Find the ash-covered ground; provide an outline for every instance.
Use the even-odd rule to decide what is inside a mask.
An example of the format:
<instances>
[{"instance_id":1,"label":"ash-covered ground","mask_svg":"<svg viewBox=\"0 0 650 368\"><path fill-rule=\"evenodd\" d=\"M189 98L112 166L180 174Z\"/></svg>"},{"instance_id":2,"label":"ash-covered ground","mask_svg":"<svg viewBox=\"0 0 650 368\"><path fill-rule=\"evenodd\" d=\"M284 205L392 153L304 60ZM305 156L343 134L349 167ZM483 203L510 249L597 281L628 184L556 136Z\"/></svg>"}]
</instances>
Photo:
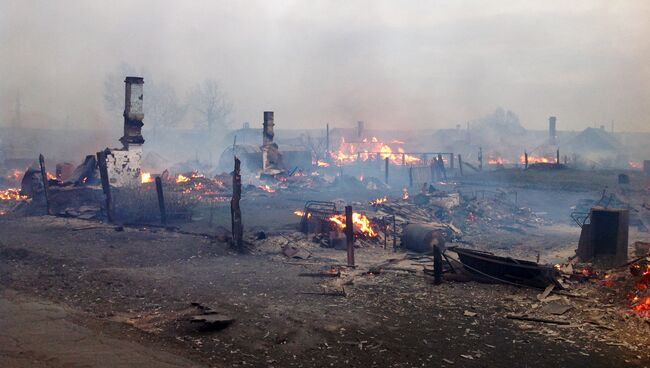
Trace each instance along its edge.
<instances>
[{"instance_id":1,"label":"ash-covered ground","mask_svg":"<svg viewBox=\"0 0 650 368\"><path fill-rule=\"evenodd\" d=\"M116 366L184 367L188 366L243 367L411 367L422 366L463 367L596 367L649 366L647 346L650 327L647 316L633 309L625 294L638 290L627 268L596 270L577 279L580 269L565 273L566 290L552 292L510 285L477 282L447 272L442 285L433 285L431 258L399 247L393 252L392 235L360 239L355 250L356 268L346 267L346 251L323 246L323 241L297 231L300 218L294 214L308 200L346 202L373 220L392 210L399 221L417 218L454 226L448 244L549 264L566 264L577 248L580 229L569 216L581 206L602 200L605 185L612 200L624 201L634 209L629 242L648 239L645 227L649 181L639 173L631 173L631 185L618 186L615 172L526 172L508 170L470 175L434 185L435 193L461 193L459 204L450 209L417 203L421 188L411 188L407 200L402 186L380 187L365 181L274 188L274 192L252 188L243 192L242 209L247 251L243 254L233 251L229 243L230 210L227 202L199 203L192 209L192 220L177 220L170 229L151 224L109 224L98 218L87 220L72 217L12 214L0 217L0 342L0 365L10 367ZM206 310L220 321L209 325L199 318ZM558 323L515 320L507 316L529 316ZM375 199L387 197L385 204L369 204ZM288 248L299 251L293 258L285 255Z\"/></svg>"}]
</instances>

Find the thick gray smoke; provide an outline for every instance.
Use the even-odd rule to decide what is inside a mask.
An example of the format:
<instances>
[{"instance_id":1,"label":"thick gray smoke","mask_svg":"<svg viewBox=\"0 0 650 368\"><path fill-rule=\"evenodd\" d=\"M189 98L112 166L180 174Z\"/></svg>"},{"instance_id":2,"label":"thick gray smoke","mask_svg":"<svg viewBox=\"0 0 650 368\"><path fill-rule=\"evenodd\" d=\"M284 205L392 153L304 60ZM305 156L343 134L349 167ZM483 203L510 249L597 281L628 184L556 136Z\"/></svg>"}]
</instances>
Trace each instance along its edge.
<instances>
[{"instance_id":1,"label":"thick gray smoke","mask_svg":"<svg viewBox=\"0 0 650 368\"><path fill-rule=\"evenodd\" d=\"M1 0L0 9L0 123L11 123L19 99L25 124L54 127L69 124L96 128L108 124L121 125L121 116L107 113L104 102L104 80L123 62L147 70L156 83L174 86L177 98L182 101L191 88L207 79L219 81L232 106L230 117L236 126L247 120L258 125L264 110L274 110L281 127L322 127L328 122L341 127L363 119L370 128L450 128L494 111L497 106L506 106L517 113L524 128L545 129L548 115L558 115L559 129L577 129L615 122L616 130L648 130L650 111L650 42L650 2L550 1L525 3L520 1L438 1L416 2L367 0L350 2L340 1L43 1ZM183 124L192 125L192 119L188 113Z\"/></svg>"}]
</instances>

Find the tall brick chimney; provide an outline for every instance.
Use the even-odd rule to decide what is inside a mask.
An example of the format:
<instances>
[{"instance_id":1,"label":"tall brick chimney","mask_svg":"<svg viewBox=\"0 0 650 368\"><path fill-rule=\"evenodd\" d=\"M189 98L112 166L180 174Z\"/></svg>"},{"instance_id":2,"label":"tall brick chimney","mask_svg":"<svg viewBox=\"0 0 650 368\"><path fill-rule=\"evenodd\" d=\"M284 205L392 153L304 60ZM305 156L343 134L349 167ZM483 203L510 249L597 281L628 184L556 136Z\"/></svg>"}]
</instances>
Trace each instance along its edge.
<instances>
[{"instance_id":1,"label":"tall brick chimney","mask_svg":"<svg viewBox=\"0 0 650 368\"><path fill-rule=\"evenodd\" d=\"M125 148L129 149L129 145L141 145L144 143L144 139L141 134L141 129L143 125L144 114L143 109L143 78L139 77L126 77L125 82L125 107L123 115L124 117L124 135L120 140Z\"/></svg>"},{"instance_id":2,"label":"tall brick chimney","mask_svg":"<svg viewBox=\"0 0 650 368\"><path fill-rule=\"evenodd\" d=\"M555 116L551 116L550 118L549 116L549 143L555 145L557 142L556 121L556 117Z\"/></svg>"}]
</instances>

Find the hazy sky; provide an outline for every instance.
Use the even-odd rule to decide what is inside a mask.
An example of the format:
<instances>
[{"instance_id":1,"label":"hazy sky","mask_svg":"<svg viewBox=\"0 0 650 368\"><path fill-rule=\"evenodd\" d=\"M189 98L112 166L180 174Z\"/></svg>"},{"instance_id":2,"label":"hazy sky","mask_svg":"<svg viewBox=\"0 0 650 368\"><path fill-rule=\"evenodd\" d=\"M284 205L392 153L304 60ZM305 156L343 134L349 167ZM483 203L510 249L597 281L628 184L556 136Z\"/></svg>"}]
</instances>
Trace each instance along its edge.
<instances>
[{"instance_id":1,"label":"hazy sky","mask_svg":"<svg viewBox=\"0 0 650 368\"><path fill-rule=\"evenodd\" d=\"M121 116L109 117L103 110L102 91L104 76L122 62L146 68L155 80L177 84L180 94L203 78L219 79L234 104L233 120L238 125L245 121L261 125L262 110L275 110L277 127L322 127L326 121L341 127L363 119L368 127L451 127L486 114L501 106L517 113L527 128L545 129L548 115L558 115L558 129L578 129L615 121L617 129L650 131L650 1L375 1L179 1L58 1L0 0L0 117L11 117L16 94L19 89L24 112L40 112L62 122L68 115L73 123L82 125L121 124Z\"/></svg>"}]
</instances>

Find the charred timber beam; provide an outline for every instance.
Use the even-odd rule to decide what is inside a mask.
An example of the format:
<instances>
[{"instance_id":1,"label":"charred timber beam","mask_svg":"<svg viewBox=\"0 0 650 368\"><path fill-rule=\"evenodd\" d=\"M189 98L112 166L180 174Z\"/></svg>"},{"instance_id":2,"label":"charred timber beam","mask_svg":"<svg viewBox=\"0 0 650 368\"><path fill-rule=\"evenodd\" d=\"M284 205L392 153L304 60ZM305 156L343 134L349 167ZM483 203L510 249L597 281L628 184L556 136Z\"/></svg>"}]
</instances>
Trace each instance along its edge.
<instances>
[{"instance_id":1,"label":"charred timber beam","mask_svg":"<svg viewBox=\"0 0 650 368\"><path fill-rule=\"evenodd\" d=\"M385 159L385 183L388 184L389 178L389 159L387 156Z\"/></svg>"},{"instance_id":2,"label":"charred timber beam","mask_svg":"<svg viewBox=\"0 0 650 368\"><path fill-rule=\"evenodd\" d=\"M167 224L167 217L164 198L163 188L162 184L162 180L160 176L157 176L155 179L156 188L159 207L161 219L161 224L164 226L168 225Z\"/></svg>"},{"instance_id":3,"label":"charred timber beam","mask_svg":"<svg viewBox=\"0 0 650 368\"><path fill-rule=\"evenodd\" d=\"M463 175L463 166L462 158L461 154L458 154L459 171L461 178Z\"/></svg>"},{"instance_id":4,"label":"charred timber beam","mask_svg":"<svg viewBox=\"0 0 650 368\"><path fill-rule=\"evenodd\" d=\"M47 174L44 161L44 156L41 154L39 154L39 160L42 182L43 182L44 196L46 204L46 214L49 215L51 214L51 207L49 197L49 185L47 177Z\"/></svg>"},{"instance_id":5,"label":"charred timber beam","mask_svg":"<svg viewBox=\"0 0 650 368\"><path fill-rule=\"evenodd\" d=\"M326 146L325 157L325 161L328 162L330 161L330 140L329 142L330 135L329 124L326 124Z\"/></svg>"},{"instance_id":6,"label":"charred timber beam","mask_svg":"<svg viewBox=\"0 0 650 368\"><path fill-rule=\"evenodd\" d=\"M528 154L526 151L524 154L524 159L525 169L529 168L528 167Z\"/></svg>"},{"instance_id":7,"label":"charred timber beam","mask_svg":"<svg viewBox=\"0 0 650 368\"><path fill-rule=\"evenodd\" d=\"M106 207L106 211L108 222L111 223L113 222L113 206L111 189L108 174L106 155L106 151L101 151L96 153L98 165L102 185L102 189L105 196Z\"/></svg>"},{"instance_id":8,"label":"charred timber beam","mask_svg":"<svg viewBox=\"0 0 650 368\"><path fill-rule=\"evenodd\" d=\"M242 190L241 185L241 174L240 169L241 163L238 157L234 157L233 186L233 195L231 201L231 219L232 241L232 245L237 251L242 252L243 250L243 228L240 204Z\"/></svg>"},{"instance_id":9,"label":"charred timber beam","mask_svg":"<svg viewBox=\"0 0 650 368\"><path fill-rule=\"evenodd\" d=\"M354 239L353 216L352 206L346 206L345 208L346 222L346 226L345 230L347 245L347 264L350 268L355 266L354 251Z\"/></svg>"},{"instance_id":10,"label":"charred timber beam","mask_svg":"<svg viewBox=\"0 0 650 368\"><path fill-rule=\"evenodd\" d=\"M438 166L441 176L444 180L448 180L447 179L446 171L442 154L438 154Z\"/></svg>"}]
</instances>

